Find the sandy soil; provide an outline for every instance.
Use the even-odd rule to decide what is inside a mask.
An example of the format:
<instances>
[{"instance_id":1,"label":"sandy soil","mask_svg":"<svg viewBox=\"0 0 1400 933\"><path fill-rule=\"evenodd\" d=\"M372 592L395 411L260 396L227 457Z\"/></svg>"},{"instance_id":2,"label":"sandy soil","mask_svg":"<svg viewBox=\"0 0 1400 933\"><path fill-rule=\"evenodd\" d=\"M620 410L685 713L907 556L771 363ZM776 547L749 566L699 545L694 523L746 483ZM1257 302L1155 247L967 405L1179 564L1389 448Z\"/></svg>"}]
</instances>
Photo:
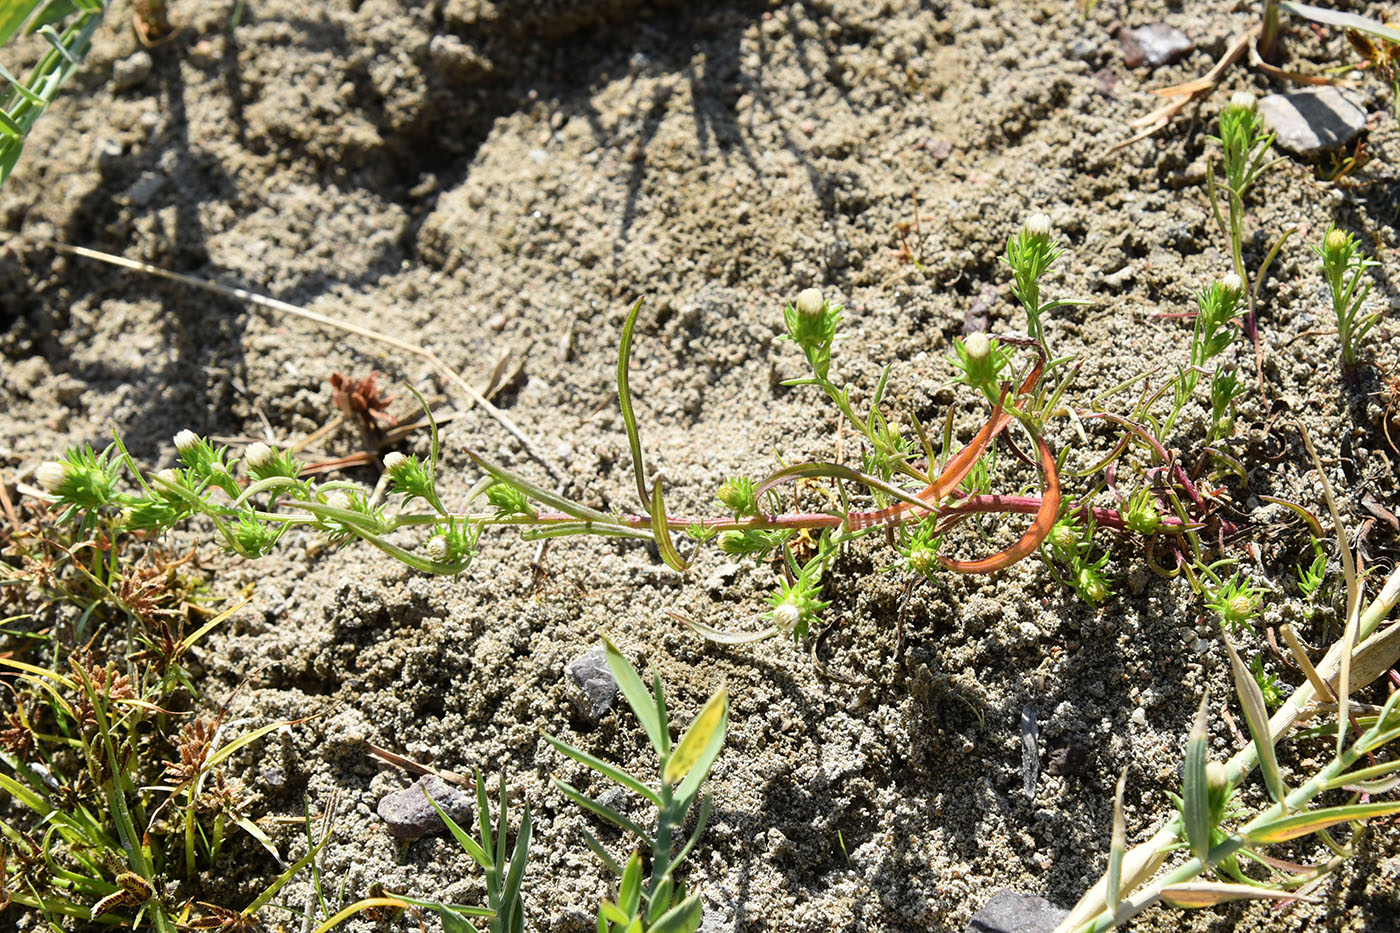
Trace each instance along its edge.
<instances>
[{"instance_id":1,"label":"sandy soil","mask_svg":"<svg viewBox=\"0 0 1400 933\"><path fill-rule=\"evenodd\" d=\"M116 13L86 67L38 130L0 200L1 225L249 288L418 343L480 383L503 353L523 366L497 400L582 500L633 509L632 474L612 390L618 328L631 301L647 294L632 376L646 445L680 509L706 510L725 475L764 475L779 458L854 456L827 406L779 381L801 373L799 353L779 340L781 299L815 284L850 308L836 369L864 400L889 362L891 407L933 421L951 404L964 437L982 410L946 387L949 341L980 313L993 331L1021 329L998 254L1028 214L1044 210L1069 249L1054 292L1095 301L1049 323L1054 346L1085 361L1070 398L1077 406L1157 360L1185 361L1189 326L1153 314L1193 310L1193 292L1229 268L1204 195L1208 123L1232 90L1273 90L1267 78L1237 67L1211 101L1158 138L1109 155L1154 88L1199 76L1255 13L1223 3L1100 3L1085 20L1070 2L615 2L262 0L231 30L228 4L174 4L181 30L137 83L114 82L138 48ZM908 634L900 652L894 628L903 586L882 546L860 546L834 570L823 663L857 685L821 676L805 645L710 646L663 614L673 607L725 628L752 624L773 574L711 552L682 576L642 548L604 541L558 541L533 575L534 548L495 535L460 580L429 579L361 546L321 552L307 535L254 564L202 555L219 591L255 594L199 657L211 703L244 685L233 711L256 722L320 713L236 763L258 813L289 816L339 800L339 822L323 864L350 899L371 886L473 902L480 887L465 855L439 836L400 850L375 817L376 801L409 780L365 756L364 740L457 771L504 769L538 818L526 899L539 930L586 931L610 882L580 842L583 818L548 779L590 780L542 742L547 731L640 769L645 741L629 715L588 727L573 710L563 671L606 631L638 662L659 669L684 720L723 682L733 697L731 740L714 773L716 816L693 861L691 882L706 893L706 931L954 930L1002 887L1072 903L1105 867L1114 780L1128 766L1130 832L1146 834L1168 809L1189 719L1202 689L1230 695L1217 634L1185 586L1149 575L1134 547L1114 549L1115 597L1096 611L1056 585L1034 559L1005 574L918 588L905 606ZM121 435L143 463L165 466L179 428L230 438L298 439L331 418L328 376L380 370L450 410L464 401L422 361L385 346L13 240L2 259L0 463L13 478L69 445ZM1335 336L1298 337L1326 326L1325 291L1308 248L1331 220L1358 232L1383 264L1374 301L1393 303L1400 143L1385 86L1372 79L1358 92L1372 113L1368 166L1339 185L1290 160L1268 176L1250 206L1255 249L1298 223L1266 289L1263 322L1269 401L1243 400L1240 451L1252 474L1229 492L1257 533L1259 573L1279 582L1266 623L1302 617L1289 577L1306 540L1256 495L1274 491L1321 507L1290 418L1309 422L1356 528L1363 494L1396 504L1396 461L1380 432L1386 400L1375 370L1354 390L1337 381ZM1387 930L1400 913L1400 835L1392 823L1366 834L1317 907L1148 914L1135 929ZM445 491L460 496L474 481L466 446L553 481L495 421L473 408L445 426ZM1156 71L1126 68L1113 36L1118 24L1173 23L1197 42L1193 55ZM241 904L267 875L252 846L236 846L203 894ZM1034 706L1045 758L1033 800L1023 792L1020 720ZM1292 51L1320 65L1350 58L1344 40L1300 27ZM1370 359L1396 366L1400 339L1392 322L1370 340ZM1373 562L1395 560L1396 533L1378 524L1366 541ZM359 448L348 430L325 443L326 454ZM287 888L286 904L310 904L305 879ZM1321 644L1332 615L1323 611L1306 635ZM1217 755L1238 743L1217 717ZM291 825L277 839L294 855L304 843ZM1069 768L1048 769L1054 751L1071 750ZM1092 436L1084 464L1108 449Z\"/></svg>"}]
</instances>

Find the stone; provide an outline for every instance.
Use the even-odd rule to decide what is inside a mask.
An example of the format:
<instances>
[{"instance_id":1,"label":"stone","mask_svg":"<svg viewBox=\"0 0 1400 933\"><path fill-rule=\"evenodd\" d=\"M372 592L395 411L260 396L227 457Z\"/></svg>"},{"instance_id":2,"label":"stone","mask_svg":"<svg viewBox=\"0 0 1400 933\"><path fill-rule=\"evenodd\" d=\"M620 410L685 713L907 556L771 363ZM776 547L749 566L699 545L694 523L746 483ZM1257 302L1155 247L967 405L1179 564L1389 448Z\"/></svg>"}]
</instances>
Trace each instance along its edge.
<instances>
[{"instance_id":1,"label":"stone","mask_svg":"<svg viewBox=\"0 0 1400 933\"><path fill-rule=\"evenodd\" d=\"M469 827L473 816L472 800L466 793L434 775L424 775L404 789L385 796L378 803L376 811L391 835L402 840L413 841L425 835L446 830L446 825L428 798L428 794L458 826Z\"/></svg>"},{"instance_id":2,"label":"stone","mask_svg":"<svg viewBox=\"0 0 1400 933\"><path fill-rule=\"evenodd\" d=\"M1302 159L1314 159L1351 145L1366 130L1366 113L1347 95L1337 87L1325 86L1284 94L1267 95L1258 102L1258 108L1267 129L1276 134L1276 146Z\"/></svg>"},{"instance_id":3,"label":"stone","mask_svg":"<svg viewBox=\"0 0 1400 933\"><path fill-rule=\"evenodd\" d=\"M1177 29L1163 23L1156 23L1131 29L1123 29L1118 34L1118 42L1128 67L1136 68L1145 64L1154 68L1177 61L1195 49L1194 43Z\"/></svg>"},{"instance_id":4,"label":"stone","mask_svg":"<svg viewBox=\"0 0 1400 933\"><path fill-rule=\"evenodd\" d=\"M614 705L619 694L618 684L606 660L605 649L598 647L587 652L570 663L568 670L570 680L576 688L572 697L582 717L592 723L598 723Z\"/></svg>"},{"instance_id":5,"label":"stone","mask_svg":"<svg viewBox=\"0 0 1400 933\"><path fill-rule=\"evenodd\" d=\"M120 92L138 87L146 81L153 69L153 60L148 51L138 50L129 57L116 61L113 66L112 84L114 92Z\"/></svg>"},{"instance_id":6,"label":"stone","mask_svg":"<svg viewBox=\"0 0 1400 933\"><path fill-rule=\"evenodd\" d=\"M994 894L984 907L973 916L966 927L966 933L1051 933L1068 912L1041 897L1021 894L1007 889Z\"/></svg>"}]
</instances>

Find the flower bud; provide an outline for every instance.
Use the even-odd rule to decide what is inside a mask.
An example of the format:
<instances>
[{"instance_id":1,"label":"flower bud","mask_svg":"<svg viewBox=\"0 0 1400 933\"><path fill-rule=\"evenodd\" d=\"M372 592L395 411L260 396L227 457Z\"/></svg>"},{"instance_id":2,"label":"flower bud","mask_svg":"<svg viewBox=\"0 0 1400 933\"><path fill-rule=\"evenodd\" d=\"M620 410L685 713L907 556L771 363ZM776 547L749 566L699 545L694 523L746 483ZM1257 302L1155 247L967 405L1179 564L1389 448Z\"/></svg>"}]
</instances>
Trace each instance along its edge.
<instances>
[{"instance_id":1,"label":"flower bud","mask_svg":"<svg viewBox=\"0 0 1400 933\"><path fill-rule=\"evenodd\" d=\"M931 548L921 545L917 545L909 550L908 559L910 567L915 571L921 574L927 574L935 565L935 552Z\"/></svg>"},{"instance_id":2,"label":"flower bud","mask_svg":"<svg viewBox=\"0 0 1400 933\"><path fill-rule=\"evenodd\" d=\"M201 442L201 438L194 432L188 429L183 429L174 436L174 443L177 449L181 454L185 454L198 447Z\"/></svg>"},{"instance_id":3,"label":"flower bud","mask_svg":"<svg viewBox=\"0 0 1400 933\"><path fill-rule=\"evenodd\" d=\"M1228 108L1249 111L1254 111L1256 108L1256 99L1255 95L1247 91L1240 91L1234 93L1231 97L1228 106Z\"/></svg>"},{"instance_id":4,"label":"flower bud","mask_svg":"<svg viewBox=\"0 0 1400 933\"><path fill-rule=\"evenodd\" d=\"M1242 294L1244 287L1244 282L1238 274L1232 272L1225 275L1220 281L1221 286L1226 290L1237 295Z\"/></svg>"},{"instance_id":5,"label":"flower bud","mask_svg":"<svg viewBox=\"0 0 1400 933\"><path fill-rule=\"evenodd\" d=\"M258 471L268 466L274 457L273 450L266 443L256 442L247 447L244 452L243 461L246 468L252 471Z\"/></svg>"},{"instance_id":6,"label":"flower bud","mask_svg":"<svg viewBox=\"0 0 1400 933\"><path fill-rule=\"evenodd\" d=\"M991 341L984 332L974 332L963 339L963 345L970 363L981 363L989 357L991 350Z\"/></svg>"},{"instance_id":7,"label":"flower bud","mask_svg":"<svg viewBox=\"0 0 1400 933\"><path fill-rule=\"evenodd\" d=\"M180 478L176 470L170 468L166 468L156 472L153 478L164 484L179 484Z\"/></svg>"},{"instance_id":8,"label":"flower bud","mask_svg":"<svg viewBox=\"0 0 1400 933\"><path fill-rule=\"evenodd\" d=\"M801 621L802 613L798 607L789 602L783 602L773 610L773 619L777 627L786 633L791 633Z\"/></svg>"},{"instance_id":9,"label":"flower bud","mask_svg":"<svg viewBox=\"0 0 1400 933\"><path fill-rule=\"evenodd\" d=\"M1347 247L1349 238L1345 232L1336 228L1331 228L1326 235L1324 243L1324 249L1329 252L1339 252L1343 250Z\"/></svg>"},{"instance_id":10,"label":"flower bud","mask_svg":"<svg viewBox=\"0 0 1400 933\"><path fill-rule=\"evenodd\" d=\"M69 471L67 465L56 461L49 461L40 465L35 472L35 477L38 483L48 492L56 494L60 493L68 479Z\"/></svg>"},{"instance_id":11,"label":"flower bud","mask_svg":"<svg viewBox=\"0 0 1400 933\"><path fill-rule=\"evenodd\" d=\"M1074 552L1078 545L1078 536L1072 526L1062 523L1058 523L1052 527L1048 537L1051 546L1058 552L1065 554Z\"/></svg>"},{"instance_id":12,"label":"flower bud","mask_svg":"<svg viewBox=\"0 0 1400 933\"><path fill-rule=\"evenodd\" d=\"M1039 238L1049 237L1051 230L1051 218L1043 212L1037 212L1029 217L1025 222L1024 231L1026 235Z\"/></svg>"},{"instance_id":13,"label":"flower bud","mask_svg":"<svg viewBox=\"0 0 1400 933\"><path fill-rule=\"evenodd\" d=\"M324 504L331 507L343 510L349 510L353 508L354 504L353 498L343 490L335 489L325 494L324 499Z\"/></svg>"},{"instance_id":14,"label":"flower bud","mask_svg":"<svg viewBox=\"0 0 1400 933\"><path fill-rule=\"evenodd\" d=\"M452 555L452 546L445 535L439 534L429 539L425 545L425 551L430 559L440 563L448 561Z\"/></svg>"},{"instance_id":15,"label":"flower bud","mask_svg":"<svg viewBox=\"0 0 1400 933\"><path fill-rule=\"evenodd\" d=\"M805 318L815 318L821 315L825 308L825 303L820 289L811 287L799 292L794 303L799 314Z\"/></svg>"},{"instance_id":16,"label":"flower bud","mask_svg":"<svg viewBox=\"0 0 1400 933\"><path fill-rule=\"evenodd\" d=\"M407 462L407 457L399 451L392 451L383 458L383 466L386 471L392 473L399 469L403 464Z\"/></svg>"}]
</instances>

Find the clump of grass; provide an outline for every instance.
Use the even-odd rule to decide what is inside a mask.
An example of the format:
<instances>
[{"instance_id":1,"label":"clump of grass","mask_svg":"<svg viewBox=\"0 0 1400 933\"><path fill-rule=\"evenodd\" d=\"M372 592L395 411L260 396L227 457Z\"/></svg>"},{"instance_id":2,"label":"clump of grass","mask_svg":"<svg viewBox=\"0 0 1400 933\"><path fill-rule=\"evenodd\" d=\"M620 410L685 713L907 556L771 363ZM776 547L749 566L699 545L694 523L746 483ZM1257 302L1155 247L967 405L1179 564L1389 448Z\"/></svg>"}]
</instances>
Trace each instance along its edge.
<instances>
[{"instance_id":1,"label":"clump of grass","mask_svg":"<svg viewBox=\"0 0 1400 933\"><path fill-rule=\"evenodd\" d=\"M232 756L285 722L256 727L198 710L196 689L186 666L190 651L238 607L214 615L191 602L200 585L180 572L183 562L137 534L105 535L100 515L72 508L55 518L38 509L14 512L7 499L1 528L0 593L11 613L0 624L0 682L5 686L0 729L0 787L13 804L0 828L3 898L55 925L65 918L163 931L213 916L252 918L291 875L276 880L265 897L239 909L199 903L199 875L214 864L234 831L246 833L278 860L276 845L251 818L240 786L221 767ZM94 500L113 495L103 456L86 449L75 454L69 489L79 499Z\"/></svg>"}]
</instances>

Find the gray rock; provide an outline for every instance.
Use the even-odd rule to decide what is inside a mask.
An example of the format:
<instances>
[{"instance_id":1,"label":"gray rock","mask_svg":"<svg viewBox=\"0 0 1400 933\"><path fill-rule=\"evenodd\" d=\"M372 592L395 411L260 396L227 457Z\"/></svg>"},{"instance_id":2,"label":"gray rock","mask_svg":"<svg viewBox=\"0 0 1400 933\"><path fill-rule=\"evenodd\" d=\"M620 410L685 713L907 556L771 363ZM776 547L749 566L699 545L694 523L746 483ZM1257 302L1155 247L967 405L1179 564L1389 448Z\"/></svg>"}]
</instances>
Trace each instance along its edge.
<instances>
[{"instance_id":1,"label":"gray rock","mask_svg":"<svg viewBox=\"0 0 1400 933\"><path fill-rule=\"evenodd\" d=\"M607 662L605 651L601 646L580 656L569 665L568 671L570 679L577 689L573 693L573 699L582 717L593 723L599 722L614 705L619 694L619 687Z\"/></svg>"},{"instance_id":2,"label":"gray rock","mask_svg":"<svg viewBox=\"0 0 1400 933\"><path fill-rule=\"evenodd\" d=\"M1346 94L1336 87L1324 86L1282 95L1269 95L1259 100L1258 107L1267 128L1277 135L1276 146L1302 159L1317 158L1327 153L1339 150L1353 143L1366 129L1366 113Z\"/></svg>"},{"instance_id":3,"label":"gray rock","mask_svg":"<svg viewBox=\"0 0 1400 933\"><path fill-rule=\"evenodd\" d=\"M119 93L139 86L145 82L152 72L153 62L151 55L146 50L138 50L127 58L114 62L112 81L113 91Z\"/></svg>"},{"instance_id":4,"label":"gray rock","mask_svg":"<svg viewBox=\"0 0 1400 933\"><path fill-rule=\"evenodd\" d=\"M1145 64L1153 68L1177 61L1195 49L1194 43L1177 29L1163 23L1156 23L1131 29L1123 29L1118 34L1118 41L1127 66L1135 68Z\"/></svg>"},{"instance_id":5,"label":"gray rock","mask_svg":"<svg viewBox=\"0 0 1400 933\"><path fill-rule=\"evenodd\" d=\"M993 895L986 905L971 918L964 933L1051 933L1061 920L1068 915L1067 911L1038 896L1021 894L1008 890L1002 890Z\"/></svg>"},{"instance_id":6,"label":"gray rock","mask_svg":"<svg viewBox=\"0 0 1400 933\"><path fill-rule=\"evenodd\" d=\"M379 801L376 810L390 834L400 839L411 841L431 833L444 831L446 825L428 798L428 794L460 826L470 826L473 815L472 799L461 790L432 775L425 775L404 789L388 795Z\"/></svg>"}]
</instances>

